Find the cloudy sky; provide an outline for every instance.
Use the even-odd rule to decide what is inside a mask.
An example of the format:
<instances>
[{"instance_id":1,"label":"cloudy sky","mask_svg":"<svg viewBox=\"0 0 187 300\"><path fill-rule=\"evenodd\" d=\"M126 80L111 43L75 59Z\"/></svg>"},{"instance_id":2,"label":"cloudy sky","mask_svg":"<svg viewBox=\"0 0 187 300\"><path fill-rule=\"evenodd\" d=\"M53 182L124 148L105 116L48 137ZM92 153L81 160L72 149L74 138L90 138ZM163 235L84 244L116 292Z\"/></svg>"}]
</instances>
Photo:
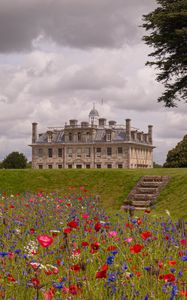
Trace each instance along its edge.
<instances>
[{"instance_id":1,"label":"cloudy sky","mask_svg":"<svg viewBox=\"0 0 187 300\"><path fill-rule=\"evenodd\" d=\"M45 131L50 126L63 126L69 119L75 118L81 121L87 120L89 112L94 102L101 117L116 120L119 124L124 124L126 118L132 118L132 126L147 132L147 125L151 123L154 127L154 143L156 147L154 154L154 161L161 163L165 161L168 150L174 147L183 137L186 133L187 115L187 105L180 104L177 108L166 108L156 100L163 90L162 86L155 81L156 70L144 66L151 50L141 40L144 33L143 29L139 27L142 23L142 15L151 11L156 7L155 0L13 0L0 0L0 160L13 151L21 151L31 160L31 149L27 146L31 141L31 123L35 121L39 123L39 132Z\"/></svg>"}]
</instances>

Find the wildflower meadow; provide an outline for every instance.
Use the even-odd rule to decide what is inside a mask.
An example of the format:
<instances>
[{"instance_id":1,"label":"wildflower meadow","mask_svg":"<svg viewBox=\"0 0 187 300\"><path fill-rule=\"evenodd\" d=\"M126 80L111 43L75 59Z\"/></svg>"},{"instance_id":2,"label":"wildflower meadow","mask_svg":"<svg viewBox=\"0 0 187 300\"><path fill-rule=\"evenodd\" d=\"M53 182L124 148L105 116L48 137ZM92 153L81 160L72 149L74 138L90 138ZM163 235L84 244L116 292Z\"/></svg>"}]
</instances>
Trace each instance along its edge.
<instances>
[{"instance_id":1,"label":"wildflower meadow","mask_svg":"<svg viewBox=\"0 0 187 300\"><path fill-rule=\"evenodd\" d=\"M3 192L0 196L0 220L1 224L0 257L0 299L17 300L37 300L41 299L48 300L78 299L83 300L98 300L115 299L119 300L148 299L187 299L187 239L183 231L177 223L172 221L169 214L164 217L156 216L149 208L136 216L123 211L117 214L110 216L102 209L96 199L84 186L77 189L69 186L69 192L65 195L58 193L47 193L41 192L34 194L29 193L9 195Z\"/></svg>"}]
</instances>

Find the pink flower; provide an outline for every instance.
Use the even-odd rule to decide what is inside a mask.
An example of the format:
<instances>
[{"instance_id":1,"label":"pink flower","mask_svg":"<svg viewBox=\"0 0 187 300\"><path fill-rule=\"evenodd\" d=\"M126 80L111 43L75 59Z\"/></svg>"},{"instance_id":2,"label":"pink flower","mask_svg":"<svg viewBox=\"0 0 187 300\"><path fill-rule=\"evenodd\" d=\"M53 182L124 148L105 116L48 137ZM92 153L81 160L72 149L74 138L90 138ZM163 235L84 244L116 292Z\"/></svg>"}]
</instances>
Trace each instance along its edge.
<instances>
[{"instance_id":1,"label":"pink flower","mask_svg":"<svg viewBox=\"0 0 187 300\"><path fill-rule=\"evenodd\" d=\"M89 215L88 214L84 214L83 213L82 218L85 219L89 218Z\"/></svg>"},{"instance_id":2,"label":"pink flower","mask_svg":"<svg viewBox=\"0 0 187 300\"><path fill-rule=\"evenodd\" d=\"M44 300L52 300L54 294L53 293L50 289L49 291L47 291L43 294L44 296Z\"/></svg>"},{"instance_id":3,"label":"pink flower","mask_svg":"<svg viewBox=\"0 0 187 300\"><path fill-rule=\"evenodd\" d=\"M183 246L187 244L187 239L182 239L181 241L180 239L180 244Z\"/></svg>"},{"instance_id":4,"label":"pink flower","mask_svg":"<svg viewBox=\"0 0 187 300\"><path fill-rule=\"evenodd\" d=\"M37 237L38 241L42 247L45 247L43 248L47 247L53 243L53 238L49 236L45 235L42 235Z\"/></svg>"},{"instance_id":5,"label":"pink flower","mask_svg":"<svg viewBox=\"0 0 187 300\"><path fill-rule=\"evenodd\" d=\"M133 238L131 237L129 237L125 239L125 242L130 243L132 242Z\"/></svg>"},{"instance_id":6,"label":"pink flower","mask_svg":"<svg viewBox=\"0 0 187 300\"><path fill-rule=\"evenodd\" d=\"M107 234L111 237L116 237L118 233L115 231L111 231Z\"/></svg>"}]
</instances>

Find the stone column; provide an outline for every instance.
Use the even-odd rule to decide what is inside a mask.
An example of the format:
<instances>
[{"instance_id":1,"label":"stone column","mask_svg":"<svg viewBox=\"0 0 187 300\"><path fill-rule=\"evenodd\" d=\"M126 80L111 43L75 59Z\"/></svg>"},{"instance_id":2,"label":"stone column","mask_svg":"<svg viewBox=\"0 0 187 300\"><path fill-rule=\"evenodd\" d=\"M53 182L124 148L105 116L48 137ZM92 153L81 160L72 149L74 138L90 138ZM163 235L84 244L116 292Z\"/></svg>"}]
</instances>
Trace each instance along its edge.
<instances>
[{"instance_id":1,"label":"stone column","mask_svg":"<svg viewBox=\"0 0 187 300\"><path fill-rule=\"evenodd\" d=\"M131 137L131 119L126 119L126 130L127 140L130 141Z\"/></svg>"},{"instance_id":2,"label":"stone column","mask_svg":"<svg viewBox=\"0 0 187 300\"><path fill-rule=\"evenodd\" d=\"M37 137L37 127L38 123L34 122L33 124L32 122L32 143L36 143Z\"/></svg>"},{"instance_id":3,"label":"stone column","mask_svg":"<svg viewBox=\"0 0 187 300\"><path fill-rule=\"evenodd\" d=\"M152 130L153 126L152 125L148 125L148 140L151 145L153 141L152 140Z\"/></svg>"}]
</instances>

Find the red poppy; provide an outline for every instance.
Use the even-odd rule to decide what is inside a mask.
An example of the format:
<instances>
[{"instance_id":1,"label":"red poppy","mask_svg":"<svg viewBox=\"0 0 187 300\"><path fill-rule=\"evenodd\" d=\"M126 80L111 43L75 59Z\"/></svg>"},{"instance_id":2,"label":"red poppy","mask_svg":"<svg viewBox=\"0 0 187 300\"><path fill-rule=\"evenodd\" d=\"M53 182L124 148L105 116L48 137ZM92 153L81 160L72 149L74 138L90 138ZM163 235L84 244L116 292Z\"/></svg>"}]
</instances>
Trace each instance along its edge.
<instances>
[{"instance_id":1,"label":"red poppy","mask_svg":"<svg viewBox=\"0 0 187 300\"><path fill-rule=\"evenodd\" d=\"M81 250L80 248L76 249L73 249L72 252L74 256L76 256L80 254Z\"/></svg>"},{"instance_id":2,"label":"red poppy","mask_svg":"<svg viewBox=\"0 0 187 300\"><path fill-rule=\"evenodd\" d=\"M139 244L135 244L135 245L130 247L130 252L133 253L139 253L144 247L144 246Z\"/></svg>"},{"instance_id":3,"label":"red poppy","mask_svg":"<svg viewBox=\"0 0 187 300\"><path fill-rule=\"evenodd\" d=\"M171 273L169 273L165 275L164 276L163 278L165 282L174 282L175 280L175 276Z\"/></svg>"},{"instance_id":4,"label":"red poppy","mask_svg":"<svg viewBox=\"0 0 187 300\"><path fill-rule=\"evenodd\" d=\"M81 245L84 247L88 246L90 244L88 242L84 241L83 241Z\"/></svg>"},{"instance_id":5,"label":"red poppy","mask_svg":"<svg viewBox=\"0 0 187 300\"><path fill-rule=\"evenodd\" d=\"M184 239L180 240L180 243L182 246L187 245L187 239Z\"/></svg>"},{"instance_id":6,"label":"red poppy","mask_svg":"<svg viewBox=\"0 0 187 300\"><path fill-rule=\"evenodd\" d=\"M132 229L133 228L133 224L129 223L127 223L124 225L128 228Z\"/></svg>"},{"instance_id":7,"label":"red poppy","mask_svg":"<svg viewBox=\"0 0 187 300\"><path fill-rule=\"evenodd\" d=\"M81 294L81 289L75 285L70 285L69 287L69 291L72 295L76 295Z\"/></svg>"},{"instance_id":8,"label":"red poppy","mask_svg":"<svg viewBox=\"0 0 187 300\"><path fill-rule=\"evenodd\" d=\"M180 290L180 295L185 296L187 297L187 290L182 290L181 292Z\"/></svg>"},{"instance_id":9,"label":"red poppy","mask_svg":"<svg viewBox=\"0 0 187 300\"><path fill-rule=\"evenodd\" d=\"M142 221L139 217L137 220L137 224L139 225L142 224Z\"/></svg>"},{"instance_id":10,"label":"red poppy","mask_svg":"<svg viewBox=\"0 0 187 300\"><path fill-rule=\"evenodd\" d=\"M101 270L103 271L96 272L96 278L106 278L107 276L107 270Z\"/></svg>"},{"instance_id":11,"label":"red poppy","mask_svg":"<svg viewBox=\"0 0 187 300\"><path fill-rule=\"evenodd\" d=\"M144 212L145 213L149 214L151 211L150 209L145 209Z\"/></svg>"},{"instance_id":12,"label":"red poppy","mask_svg":"<svg viewBox=\"0 0 187 300\"><path fill-rule=\"evenodd\" d=\"M152 233L148 231L143 232L141 233L141 237L145 240L153 235L152 234Z\"/></svg>"},{"instance_id":13,"label":"red poppy","mask_svg":"<svg viewBox=\"0 0 187 300\"><path fill-rule=\"evenodd\" d=\"M108 251L113 251L117 249L117 247L113 245L109 246L107 248Z\"/></svg>"},{"instance_id":14,"label":"red poppy","mask_svg":"<svg viewBox=\"0 0 187 300\"><path fill-rule=\"evenodd\" d=\"M96 242L95 242L90 245L91 249L90 251L92 254L98 251L99 247L100 247L100 243Z\"/></svg>"},{"instance_id":15,"label":"red poppy","mask_svg":"<svg viewBox=\"0 0 187 300\"><path fill-rule=\"evenodd\" d=\"M69 268L72 270L76 272L78 272L81 268L82 267L78 264L74 264L76 265L73 265Z\"/></svg>"},{"instance_id":16,"label":"red poppy","mask_svg":"<svg viewBox=\"0 0 187 300\"><path fill-rule=\"evenodd\" d=\"M71 228L77 228L78 227L78 223L77 222L73 220L74 221L69 222L67 225Z\"/></svg>"},{"instance_id":17,"label":"red poppy","mask_svg":"<svg viewBox=\"0 0 187 300\"><path fill-rule=\"evenodd\" d=\"M168 262L170 266L174 266L176 263L176 261L175 260L171 260Z\"/></svg>"},{"instance_id":18,"label":"red poppy","mask_svg":"<svg viewBox=\"0 0 187 300\"><path fill-rule=\"evenodd\" d=\"M71 233L72 229L70 228L66 228L62 231L66 234L67 234Z\"/></svg>"},{"instance_id":19,"label":"red poppy","mask_svg":"<svg viewBox=\"0 0 187 300\"><path fill-rule=\"evenodd\" d=\"M98 232L101 228L101 223L99 222L97 222L94 227L96 232Z\"/></svg>"},{"instance_id":20,"label":"red poppy","mask_svg":"<svg viewBox=\"0 0 187 300\"><path fill-rule=\"evenodd\" d=\"M49 236L45 235L40 235L42 236L38 236L37 238L42 247L45 247L43 248L47 247L53 243L53 238Z\"/></svg>"},{"instance_id":21,"label":"red poppy","mask_svg":"<svg viewBox=\"0 0 187 300\"><path fill-rule=\"evenodd\" d=\"M39 282L38 278L32 278L31 281L34 286L37 287L40 285L40 280Z\"/></svg>"},{"instance_id":22,"label":"red poppy","mask_svg":"<svg viewBox=\"0 0 187 300\"><path fill-rule=\"evenodd\" d=\"M32 227L30 230L30 234L34 234L35 232L35 231Z\"/></svg>"},{"instance_id":23,"label":"red poppy","mask_svg":"<svg viewBox=\"0 0 187 300\"><path fill-rule=\"evenodd\" d=\"M84 199L81 197L79 197L78 200L81 201Z\"/></svg>"}]
</instances>

